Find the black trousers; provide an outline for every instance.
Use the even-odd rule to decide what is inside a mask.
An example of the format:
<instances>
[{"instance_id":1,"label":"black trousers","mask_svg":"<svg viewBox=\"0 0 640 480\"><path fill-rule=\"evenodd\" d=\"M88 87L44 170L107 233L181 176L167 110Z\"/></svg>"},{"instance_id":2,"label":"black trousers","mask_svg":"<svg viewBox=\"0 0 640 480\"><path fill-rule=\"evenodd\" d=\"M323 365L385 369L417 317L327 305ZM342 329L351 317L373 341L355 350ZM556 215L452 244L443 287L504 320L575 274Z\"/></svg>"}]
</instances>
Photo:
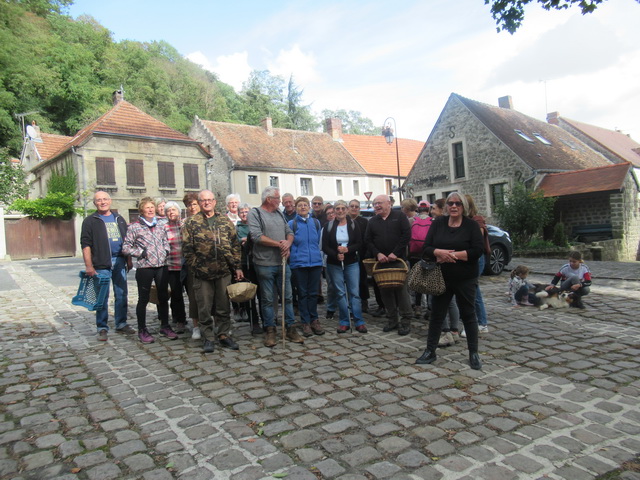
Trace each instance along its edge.
<instances>
[{"instance_id":1,"label":"black trousers","mask_svg":"<svg viewBox=\"0 0 640 480\"><path fill-rule=\"evenodd\" d=\"M449 305L454 295L460 312L460 318L463 323L467 337L467 342L469 353L478 353L478 325L475 314L475 303L476 287L478 282L477 278L467 280L447 282L446 286L447 288L444 294L432 297L432 309L428 332L427 343L427 349L435 352L437 348L442 329L442 325L448 310Z\"/></svg>"},{"instance_id":2,"label":"black trousers","mask_svg":"<svg viewBox=\"0 0 640 480\"><path fill-rule=\"evenodd\" d=\"M149 302L151 285L155 282L157 290L158 302L158 316L161 323L161 327L168 327L168 270L166 266L163 267L143 268L137 268L135 276L138 288L138 302L136 307L136 311L138 326L138 330L146 328L146 309Z\"/></svg>"}]
</instances>

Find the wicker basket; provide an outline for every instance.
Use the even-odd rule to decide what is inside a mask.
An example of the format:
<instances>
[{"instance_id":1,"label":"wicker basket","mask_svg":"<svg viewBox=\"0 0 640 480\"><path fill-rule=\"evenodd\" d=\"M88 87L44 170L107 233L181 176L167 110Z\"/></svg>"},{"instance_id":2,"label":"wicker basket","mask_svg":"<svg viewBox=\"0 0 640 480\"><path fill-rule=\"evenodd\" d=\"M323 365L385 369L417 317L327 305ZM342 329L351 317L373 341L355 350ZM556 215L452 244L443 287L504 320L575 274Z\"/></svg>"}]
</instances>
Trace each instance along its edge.
<instances>
[{"instance_id":1,"label":"wicker basket","mask_svg":"<svg viewBox=\"0 0 640 480\"><path fill-rule=\"evenodd\" d=\"M407 265L405 261L398 258L397 261L392 263L391 265L401 264L403 268L392 267L380 268L380 263L376 262L373 267L373 277L380 289L393 288L401 287L405 282L408 271Z\"/></svg>"},{"instance_id":2,"label":"wicker basket","mask_svg":"<svg viewBox=\"0 0 640 480\"><path fill-rule=\"evenodd\" d=\"M374 266L377 262L377 260L373 258L363 259L363 264L365 268L366 272L368 276L372 276L373 274L373 270Z\"/></svg>"}]
</instances>

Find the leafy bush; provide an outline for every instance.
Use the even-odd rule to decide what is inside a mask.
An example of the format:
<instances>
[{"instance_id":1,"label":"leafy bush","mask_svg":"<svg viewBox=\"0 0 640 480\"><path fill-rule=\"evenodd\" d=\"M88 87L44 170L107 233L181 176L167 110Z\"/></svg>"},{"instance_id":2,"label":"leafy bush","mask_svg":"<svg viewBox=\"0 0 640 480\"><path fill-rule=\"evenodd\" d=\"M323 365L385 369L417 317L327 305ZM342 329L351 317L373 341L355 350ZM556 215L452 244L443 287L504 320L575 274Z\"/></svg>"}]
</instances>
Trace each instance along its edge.
<instances>
[{"instance_id":1,"label":"leafy bush","mask_svg":"<svg viewBox=\"0 0 640 480\"><path fill-rule=\"evenodd\" d=\"M13 210L19 211L28 216L37 219L51 218L68 219L72 218L74 214L82 212L75 208L75 196L63 193L49 193L46 197L32 200L22 199L17 200L9 207Z\"/></svg>"},{"instance_id":2,"label":"leafy bush","mask_svg":"<svg viewBox=\"0 0 640 480\"><path fill-rule=\"evenodd\" d=\"M525 249L530 250L542 250L555 249L556 247L553 242L544 239L539 236L535 236L530 239L529 243L525 247Z\"/></svg>"},{"instance_id":3,"label":"leafy bush","mask_svg":"<svg viewBox=\"0 0 640 480\"><path fill-rule=\"evenodd\" d=\"M17 165L13 164L9 155L7 148L0 148L0 204L9 205L16 199L24 197L28 194L29 188L26 179L26 173L21 165Z\"/></svg>"},{"instance_id":4,"label":"leafy bush","mask_svg":"<svg viewBox=\"0 0 640 480\"><path fill-rule=\"evenodd\" d=\"M496 206L496 213L500 226L509 232L516 247L524 247L529 243L534 235L540 233L552 220L553 206L555 202L555 198L545 198L543 191L529 191L523 183L516 183L513 188L506 196L504 203Z\"/></svg>"},{"instance_id":5,"label":"leafy bush","mask_svg":"<svg viewBox=\"0 0 640 480\"><path fill-rule=\"evenodd\" d=\"M567 247L569 244L565 226L563 222L559 222L554 226L553 237L553 244L559 247Z\"/></svg>"},{"instance_id":6,"label":"leafy bush","mask_svg":"<svg viewBox=\"0 0 640 480\"><path fill-rule=\"evenodd\" d=\"M71 161L67 160L64 166L59 169L55 167L53 168L51 176L47 182L47 191L50 193L63 193L75 196L77 191L77 174L73 168Z\"/></svg>"}]
</instances>

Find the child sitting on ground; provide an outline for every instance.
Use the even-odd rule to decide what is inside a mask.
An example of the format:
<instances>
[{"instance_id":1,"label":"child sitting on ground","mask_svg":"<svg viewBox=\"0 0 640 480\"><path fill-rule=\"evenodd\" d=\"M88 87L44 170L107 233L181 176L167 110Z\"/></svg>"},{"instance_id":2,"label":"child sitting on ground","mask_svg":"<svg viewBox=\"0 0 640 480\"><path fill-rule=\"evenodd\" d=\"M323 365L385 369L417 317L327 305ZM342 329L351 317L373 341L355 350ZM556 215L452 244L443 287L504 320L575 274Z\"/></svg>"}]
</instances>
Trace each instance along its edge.
<instances>
[{"instance_id":1,"label":"child sitting on ground","mask_svg":"<svg viewBox=\"0 0 640 480\"><path fill-rule=\"evenodd\" d=\"M591 284L591 276L589 268L583 262L581 253L577 251L572 251L569 256L569 263L562 266L551 282L552 283L544 289L548 291L555 288L560 281L560 291L570 291L573 301L569 306L582 309L585 308L581 298L589 293Z\"/></svg>"},{"instance_id":2,"label":"child sitting on ground","mask_svg":"<svg viewBox=\"0 0 640 480\"><path fill-rule=\"evenodd\" d=\"M530 295L529 291L532 286L526 279L530 271L528 267L523 265L519 265L512 271L510 280L509 281L509 292L511 303L514 306L522 305L525 306L530 306L534 305L533 298L530 299Z\"/></svg>"}]
</instances>

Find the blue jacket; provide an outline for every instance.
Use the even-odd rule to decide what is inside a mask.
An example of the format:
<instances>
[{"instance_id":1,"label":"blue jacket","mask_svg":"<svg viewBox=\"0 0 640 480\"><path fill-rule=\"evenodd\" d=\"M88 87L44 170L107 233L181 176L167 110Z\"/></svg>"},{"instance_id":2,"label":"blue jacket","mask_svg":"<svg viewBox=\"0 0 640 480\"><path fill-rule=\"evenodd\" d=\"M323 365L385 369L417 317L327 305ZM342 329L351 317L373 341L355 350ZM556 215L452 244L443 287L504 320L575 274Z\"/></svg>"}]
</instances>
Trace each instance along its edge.
<instances>
[{"instance_id":1,"label":"blue jacket","mask_svg":"<svg viewBox=\"0 0 640 480\"><path fill-rule=\"evenodd\" d=\"M322 255L320 250L321 228L318 221L310 216L306 219L298 215L293 219L287 223L294 234L294 240L291 247L290 262L290 269L298 268L322 266Z\"/></svg>"}]
</instances>

